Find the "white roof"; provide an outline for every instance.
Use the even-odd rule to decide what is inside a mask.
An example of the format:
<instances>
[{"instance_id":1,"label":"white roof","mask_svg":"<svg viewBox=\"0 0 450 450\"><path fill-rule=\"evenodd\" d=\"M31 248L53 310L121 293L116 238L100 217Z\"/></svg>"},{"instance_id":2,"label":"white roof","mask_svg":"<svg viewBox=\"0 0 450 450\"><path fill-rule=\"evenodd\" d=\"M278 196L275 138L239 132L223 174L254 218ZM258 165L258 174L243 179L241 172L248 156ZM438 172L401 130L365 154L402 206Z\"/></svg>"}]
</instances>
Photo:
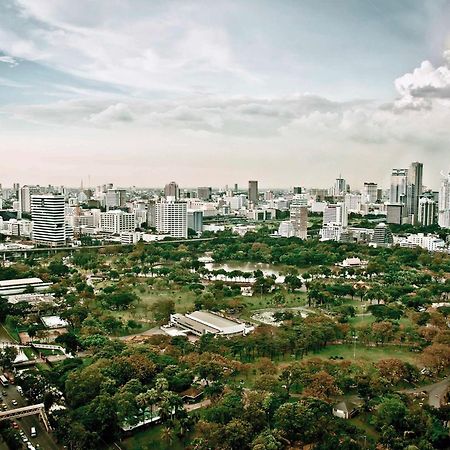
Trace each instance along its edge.
<instances>
[{"instance_id":1,"label":"white roof","mask_svg":"<svg viewBox=\"0 0 450 450\"><path fill-rule=\"evenodd\" d=\"M12 287L22 285L41 283L43 283L43 281L39 278L34 277L34 278L15 279L11 280L6 280L0 281L0 288L5 287Z\"/></svg>"},{"instance_id":2,"label":"white roof","mask_svg":"<svg viewBox=\"0 0 450 450\"><path fill-rule=\"evenodd\" d=\"M57 328L64 327L68 326L68 322L58 316L48 316L44 317L41 317L41 320L46 327L51 328Z\"/></svg>"}]
</instances>

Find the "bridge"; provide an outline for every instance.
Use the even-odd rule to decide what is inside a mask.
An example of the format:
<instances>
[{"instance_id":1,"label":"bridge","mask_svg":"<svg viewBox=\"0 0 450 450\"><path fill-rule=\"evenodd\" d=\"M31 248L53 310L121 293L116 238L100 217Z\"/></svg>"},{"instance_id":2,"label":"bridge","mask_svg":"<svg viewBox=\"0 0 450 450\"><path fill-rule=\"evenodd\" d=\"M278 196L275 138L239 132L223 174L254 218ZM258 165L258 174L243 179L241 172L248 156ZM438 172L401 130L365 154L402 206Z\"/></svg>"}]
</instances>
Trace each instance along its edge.
<instances>
[{"instance_id":1,"label":"bridge","mask_svg":"<svg viewBox=\"0 0 450 450\"><path fill-rule=\"evenodd\" d=\"M0 412L0 421L5 420L12 420L14 419L37 414L41 419L45 427L47 432L51 432L51 428L47 416L45 412L45 408L43 403L39 403L41 404L32 405L18 408L2 412Z\"/></svg>"}]
</instances>

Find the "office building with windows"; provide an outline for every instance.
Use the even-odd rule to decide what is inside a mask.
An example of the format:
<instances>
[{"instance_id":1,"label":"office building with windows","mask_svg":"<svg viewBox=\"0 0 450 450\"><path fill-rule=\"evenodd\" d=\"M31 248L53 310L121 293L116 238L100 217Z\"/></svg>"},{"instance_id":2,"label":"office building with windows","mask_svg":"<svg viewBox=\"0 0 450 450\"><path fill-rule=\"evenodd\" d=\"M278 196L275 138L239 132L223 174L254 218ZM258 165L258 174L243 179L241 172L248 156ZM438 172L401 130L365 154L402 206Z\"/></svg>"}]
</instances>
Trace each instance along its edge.
<instances>
[{"instance_id":1,"label":"office building with windows","mask_svg":"<svg viewBox=\"0 0 450 450\"><path fill-rule=\"evenodd\" d=\"M159 233L171 235L171 237L182 238L187 238L188 234L187 211L187 202L179 201L173 197L169 197L166 199L156 203L156 228Z\"/></svg>"}]
</instances>

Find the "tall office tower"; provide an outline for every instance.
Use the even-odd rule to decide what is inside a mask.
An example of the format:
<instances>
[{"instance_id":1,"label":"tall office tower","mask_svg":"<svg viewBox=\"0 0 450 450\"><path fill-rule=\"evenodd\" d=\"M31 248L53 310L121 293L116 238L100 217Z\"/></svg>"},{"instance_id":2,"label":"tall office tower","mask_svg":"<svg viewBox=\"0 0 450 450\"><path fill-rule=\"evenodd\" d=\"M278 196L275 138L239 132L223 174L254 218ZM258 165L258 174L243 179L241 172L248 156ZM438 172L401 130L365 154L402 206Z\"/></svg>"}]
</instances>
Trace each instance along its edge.
<instances>
[{"instance_id":1,"label":"tall office tower","mask_svg":"<svg viewBox=\"0 0 450 450\"><path fill-rule=\"evenodd\" d=\"M445 228L450 228L450 171L442 180L440 189L439 194L439 202L438 223L440 227Z\"/></svg>"},{"instance_id":2,"label":"tall office tower","mask_svg":"<svg viewBox=\"0 0 450 450\"><path fill-rule=\"evenodd\" d=\"M428 226L433 225L436 221L436 203L433 198L428 197L424 196L419 199L418 212L418 216L417 223L422 226Z\"/></svg>"},{"instance_id":3,"label":"tall office tower","mask_svg":"<svg viewBox=\"0 0 450 450\"><path fill-rule=\"evenodd\" d=\"M330 204L325 206L323 214L323 225L330 224L337 224L343 227L347 227L348 223L348 214L347 209L344 203L339 203L337 204Z\"/></svg>"},{"instance_id":4,"label":"tall office tower","mask_svg":"<svg viewBox=\"0 0 450 450\"><path fill-rule=\"evenodd\" d=\"M171 197L175 198L177 201L180 197L180 190L178 184L173 181L165 185L164 190L164 195L166 198Z\"/></svg>"},{"instance_id":5,"label":"tall office tower","mask_svg":"<svg viewBox=\"0 0 450 450\"><path fill-rule=\"evenodd\" d=\"M362 203L365 204L369 204L376 203L376 202L378 198L378 188L377 183L369 182L365 182L363 188L362 199Z\"/></svg>"},{"instance_id":6,"label":"tall office tower","mask_svg":"<svg viewBox=\"0 0 450 450\"><path fill-rule=\"evenodd\" d=\"M18 197L20 186L20 184L18 183L13 183L13 188L14 194Z\"/></svg>"},{"instance_id":7,"label":"tall office tower","mask_svg":"<svg viewBox=\"0 0 450 450\"><path fill-rule=\"evenodd\" d=\"M34 195L41 193L40 187L38 186L30 186L26 185L19 189L19 199L20 211L23 213L31 213L31 196Z\"/></svg>"},{"instance_id":8,"label":"tall office tower","mask_svg":"<svg viewBox=\"0 0 450 450\"><path fill-rule=\"evenodd\" d=\"M212 196L212 188L210 187L198 187L197 190L197 194L198 198L203 200L207 201L211 200Z\"/></svg>"},{"instance_id":9,"label":"tall office tower","mask_svg":"<svg viewBox=\"0 0 450 450\"><path fill-rule=\"evenodd\" d=\"M50 194L46 195L31 195L31 210L33 225L32 239L35 243L51 247L66 245L69 237L66 227L65 218L65 203L63 195L55 194Z\"/></svg>"},{"instance_id":10,"label":"tall office tower","mask_svg":"<svg viewBox=\"0 0 450 450\"><path fill-rule=\"evenodd\" d=\"M347 191L347 185L345 179L343 179L340 175L335 181L333 188L333 192L332 192L334 196L340 196L344 195Z\"/></svg>"},{"instance_id":11,"label":"tall office tower","mask_svg":"<svg viewBox=\"0 0 450 450\"><path fill-rule=\"evenodd\" d=\"M393 169L391 175L391 183L390 190L389 203L394 204L406 204L407 181L408 171L407 169Z\"/></svg>"},{"instance_id":12,"label":"tall office tower","mask_svg":"<svg viewBox=\"0 0 450 450\"><path fill-rule=\"evenodd\" d=\"M402 204L387 204L386 207L386 222L389 224L402 224L404 215L403 211L404 209L404 205Z\"/></svg>"},{"instance_id":13,"label":"tall office tower","mask_svg":"<svg viewBox=\"0 0 450 450\"><path fill-rule=\"evenodd\" d=\"M410 224L418 224L418 217L419 199L422 194L423 188L423 164L419 162L413 162L408 170L407 179L407 190L406 207L409 218Z\"/></svg>"},{"instance_id":14,"label":"tall office tower","mask_svg":"<svg viewBox=\"0 0 450 450\"><path fill-rule=\"evenodd\" d=\"M344 198L344 202L347 209L350 212L361 213L362 198L361 194L346 194Z\"/></svg>"},{"instance_id":15,"label":"tall office tower","mask_svg":"<svg viewBox=\"0 0 450 450\"><path fill-rule=\"evenodd\" d=\"M296 205L294 203L290 208L290 221L292 224L294 231L294 236L302 239L306 239L307 237L308 213L308 209L307 206Z\"/></svg>"},{"instance_id":16,"label":"tall office tower","mask_svg":"<svg viewBox=\"0 0 450 450\"><path fill-rule=\"evenodd\" d=\"M147 207L147 222L148 226L153 228L156 227L156 202L153 200L148 200Z\"/></svg>"},{"instance_id":17,"label":"tall office tower","mask_svg":"<svg viewBox=\"0 0 450 450\"><path fill-rule=\"evenodd\" d=\"M238 184L239 183L235 183L234 186L234 192L238 192L239 189Z\"/></svg>"},{"instance_id":18,"label":"tall office tower","mask_svg":"<svg viewBox=\"0 0 450 450\"><path fill-rule=\"evenodd\" d=\"M295 186L294 185L293 190L294 195L297 194L302 194L302 188L299 186Z\"/></svg>"},{"instance_id":19,"label":"tall office tower","mask_svg":"<svg viewBox=\"0 0 450 450\"><path fill-rule=\"evenodd\" d=\"M171 197L161 201L156 204L156 228L159 233L169 234L170 236L180 238L187 238L188 234L187 217L187 202L176 201L175 197Z\"/></svg>"},{"instance_id":20,"label":"tall office tower","mask_svg":"<svg viewBox=\"0 0 450 450\"><path fill-rule=\"evenodd\" d=\"M259 200L258 181L254 180L250 180L248 184L248 201L254 205L257 205Z\"/></svg>"},{"instance_id":21,"label":"tall office tower","mask_svg":"<svg viewBox=\"0 0 450 450\"><path fill-rule=\"evenodd\" d=\"M126 190L124 189L119 189L115 188L117 189L108 189L106 193L106 205L107 209L122 208L126 205Z\"/></svg>"}]
</instances>

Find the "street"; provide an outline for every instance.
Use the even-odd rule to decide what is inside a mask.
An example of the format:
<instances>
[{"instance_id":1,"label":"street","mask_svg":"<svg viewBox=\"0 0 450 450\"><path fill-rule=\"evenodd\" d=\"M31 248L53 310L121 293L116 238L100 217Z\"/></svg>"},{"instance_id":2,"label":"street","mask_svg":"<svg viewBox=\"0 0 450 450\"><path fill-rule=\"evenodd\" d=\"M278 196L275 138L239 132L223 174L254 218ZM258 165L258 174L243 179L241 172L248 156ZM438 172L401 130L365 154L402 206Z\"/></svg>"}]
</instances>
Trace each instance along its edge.
<instances>
[{"instance_id":1,"label":"street","mask_svg":"<svg viewBox=\"0 0 450 450\"><path fill-rule=\"evenodd\" d=\"M63 446L58 446L53 439L52 434L47 433L43 424L40 420L38 415L34 415L15 419L15 421L19 426L19 430L23 430L28 440L37 448L44 450L60 450ZM0 392L5 392L6 396L2 395L0 399L2 403L6 405L9 410L28 405L27 401L18 393L15 385L10 385L7 387L0 386ZM37 432L37 436L33 438L30 435L31 427L35 427ZM0 445L0 450L7 449L7 447L4 443ZM12 404L13 400L17 400L17 407ZM37 443L39 447L36 446Z\"/></svg>"}]
</instances>

